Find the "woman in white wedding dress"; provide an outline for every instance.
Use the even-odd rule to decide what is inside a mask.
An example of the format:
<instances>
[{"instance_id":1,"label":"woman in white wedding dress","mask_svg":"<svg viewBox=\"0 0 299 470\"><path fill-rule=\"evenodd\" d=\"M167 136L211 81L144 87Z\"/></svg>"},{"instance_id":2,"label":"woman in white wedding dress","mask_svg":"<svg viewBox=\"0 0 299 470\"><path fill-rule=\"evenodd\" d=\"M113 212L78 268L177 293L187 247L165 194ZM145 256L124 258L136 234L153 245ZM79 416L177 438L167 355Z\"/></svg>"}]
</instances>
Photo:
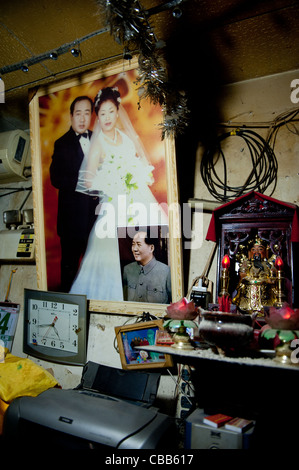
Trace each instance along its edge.
<instances>
[{"instance_id":1,"label":"woman in white wedding dress","mask_svg":"<svg viewBox=\"0 0 299 470\"><path fill-rule=\"evenodd\" d=\"M162 207L158 204L149 187L153 183L152 173L153 167L148 162L143 152L142 146L125 111L120 103L120 94L116 88L107 87L100 91L95 99L95 111L97 115L97 122L93 134L90 151L80 170L77 191L82 191L92 196L96 194L100 196L100 202L97 220L91 232L86 252L81 263L79 271L69 292L87 295L87 299L118 301L123 301L123 292L117 232L118 227L161 225L168 225L168 218ZM120 122L124 131L120 130L116 124Z\"/></svg>"}]
</instances>

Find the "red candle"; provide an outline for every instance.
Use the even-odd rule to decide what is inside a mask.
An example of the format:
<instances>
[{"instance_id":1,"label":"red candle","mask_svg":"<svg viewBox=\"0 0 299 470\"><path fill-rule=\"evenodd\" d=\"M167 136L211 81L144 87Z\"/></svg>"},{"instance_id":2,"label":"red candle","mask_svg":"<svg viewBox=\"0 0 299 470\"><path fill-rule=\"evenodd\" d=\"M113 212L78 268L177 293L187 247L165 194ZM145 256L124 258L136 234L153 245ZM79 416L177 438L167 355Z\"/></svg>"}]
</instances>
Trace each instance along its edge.
<instances>
[{"instance_id":1,"label":"red candle","mask_svg":"<svg viewBox=\"0 0 299 470\"><path fill-rule=\"evenodd\" d=\"M219 295L218 300L219 306L219 310L223 312L229 312L230 310L230 302L228 290L229 276L230 259L228 255L226 253L222 259L222 266L223 268L220 280L221 282L221 286Z\"/></svg>"},{"instance_id":2,"label":"red candle","mask_svg":"<svg viewBox=\"0 0 299 470\"><path fill-rule=\"evenodd\" d=\"M279 270L281 270L283 266L284 263L283 262L282 258L279 256L278 255L275 261L275 267Z\"/></svg>"},{"instance_id":3,"label":"red candle","mask_svg":"<svg viewBox=\"0 0 299 470\"><path fill-rule=\"evenodd\" d=\"M225 268L229 268L230 266L230 259L228 255L227 254L225 255L224 256L222 260L222 266L225 270Z\"/></svg>"}]
</instances>

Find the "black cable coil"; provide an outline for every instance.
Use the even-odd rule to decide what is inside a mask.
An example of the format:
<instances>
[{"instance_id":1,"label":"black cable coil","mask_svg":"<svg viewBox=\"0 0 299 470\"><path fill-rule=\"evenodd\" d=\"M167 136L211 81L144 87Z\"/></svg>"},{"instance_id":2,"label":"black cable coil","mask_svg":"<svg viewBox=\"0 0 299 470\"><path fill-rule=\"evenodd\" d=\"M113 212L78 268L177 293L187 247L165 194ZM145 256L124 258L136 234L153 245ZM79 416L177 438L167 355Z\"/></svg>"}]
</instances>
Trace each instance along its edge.
<instances>
[{"instance_id":1,"label":"black cable coil","mask_svg":"<svg viewBox=\"0 0 299 470\"><path fill-rule=\"evenodd\" d=\"M205 152L202 159L200 170L203 181L215 199L223 202L227 202L248 192L255 190L263 194L273 181L274 183L273 193L276 185L278 164L274 152L268 143L258 134L252 130L244 129L237 129L219 136L218 140L209 148ZM245 141L250 155L252 168L243 185L234 187L227 184L227 166L225 157L220 143L225 139L234 136L239 136ZM223 165L223 177L221 178L216 172L215 167L220 159L222 159Z\"/></svg>"}]
</instances>

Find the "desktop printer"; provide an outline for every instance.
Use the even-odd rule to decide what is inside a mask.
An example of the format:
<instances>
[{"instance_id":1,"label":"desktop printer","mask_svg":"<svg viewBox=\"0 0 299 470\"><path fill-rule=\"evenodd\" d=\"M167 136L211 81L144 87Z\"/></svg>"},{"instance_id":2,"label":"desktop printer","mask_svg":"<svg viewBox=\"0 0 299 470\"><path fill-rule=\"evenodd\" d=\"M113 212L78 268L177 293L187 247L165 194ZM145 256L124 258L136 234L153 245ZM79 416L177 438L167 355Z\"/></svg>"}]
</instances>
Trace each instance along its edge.
<instances>
[{"instance_id":1,"label":"desktop printer","mask_svg":"<svg viewBox=\"0 0 299 470\"><path fill-rule=\"evenodd\" d=\"M7 409L4 420L3 437L8 442L17 439L24 444L26 439L30 442L40 443L42 447L48 442L62 448L97 448L140 449L172 448L176 445L175 438L176 433L174 419L158 411L152 404L153 400L156 395L160 375L153 372L135 371L126 371L91 363L87 363L79 386L75 389L66 389L52 388L35 397L21 397L14 400ZM112 389L114 383L117 395L121 394L121 383L126 398L121 398L112 394L103 393L102 388ZM130 388L132 397L128 396Z\"/></svg>"}]
</instances>

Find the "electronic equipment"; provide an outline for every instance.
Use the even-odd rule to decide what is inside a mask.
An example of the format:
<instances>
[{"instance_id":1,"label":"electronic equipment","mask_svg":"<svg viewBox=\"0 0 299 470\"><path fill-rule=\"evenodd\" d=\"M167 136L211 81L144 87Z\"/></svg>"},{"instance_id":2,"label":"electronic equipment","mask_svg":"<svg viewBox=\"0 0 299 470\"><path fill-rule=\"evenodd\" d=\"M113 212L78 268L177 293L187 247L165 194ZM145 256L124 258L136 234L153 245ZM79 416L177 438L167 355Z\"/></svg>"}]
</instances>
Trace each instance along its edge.
<instances>
[{"instance_id":1,"label":"electronic equipment","mask_svg":"<svg viewBox=\"0 0 299 470\"><path fill-rule=\"evenodd\" d=\"M203 418L208 415L201 409L196 409L186 418L185 448L190 449L246 449L250 448L250 444L254 429L254 427L248 429L248 431L241 433L236 432L225 429L224 426L217 428L211 426L203 423Z\"/></svg>"},{"instance_id":2,"label":"electronic equipment","mask_svg":"<svg viewBox=\"0 0 299 470\"><path fill-rule=\"evenodd\" d=\"M14 130L0 133L0 183L7 183L25 180L27 179L24 173L24 171L29 153L29 146L30 139L29 134L21 130Z\"/></svg>"},{"instance_id":3,"label":"electronic equipment","mask_svg":"<svg viewBox=\"0 0 299 470\"><path fill-rule=\"evenodd\" d=\"M157 394L161 373L159 372L147 372L144 370L127 370L119 369L88 361L83 368L81 383L78 385L77 390L88 391L95 391L107 395L112 396L130 401L145 407L153 406Z\"/></svg>"},{"instance_id":4,"label":"electronic equipment","mask_svg":"<svg viewBox=\"0 0 299 470\"><path fill-rule=\"evenodd\" d=\"M34 220L33 215L33 209L23 209L23 212L19 209L15 210L8 210L3 212L3 221L8 229L12 229L13 230L17 228L19 229L24 228L32 228ZM31 191L31 188L27 189Z\"/></svg>"},{"instance_id":5,"label":"electronic equipment","mask_svg":"<svg viewBox=\"0 0 299 470\"><path fill-rule=\"evenodd\" d=\"M8 210L3 212L3 221L7 228L7 229L0 231L0 260L2 263L35 262L35 236L33 222L33 209L24 209L23 211L19 210Z\"/></svg>"},{"instance_id":6,"label":"electronic equipment","mask_svg":"<svg viewBox=\"0 0 299 470\"><path fill-rule=\"evenodd\" d=\"M6 225L7 228L11 228L14 229L19 225L22 223L22 215L20 210L9 210L3 212L3 221Z\"/></svg>"},{"instance_id":7,"label":"electronic equipment","mask_svg":"<svg viewBox=\"0 0 299 470\"><path fill-rule=\"evenodd\" d=\"M17 263L22 262L35 262L35 236L33 228L26 228L28 229L16 230L6 230L0 231L0 261L8 263L9 262Z\"/></svg>"},{"instance_id":8,"label":"electronic equipment","mask_svg":"<svg viewBox=\"0 0 299 470\"><path fill-rule=\"evenodd\" d=\"M55 451L60 448L138 449L176 448L176 430L173 419L166 415L161 413L151 405L156 395L160 374L141 371L125 371L93 363L88 363L84 369L80 385L74 390L66 390L55 388L50 389L35 397L24 397L16 398L10 405L5 414L3 428L3 434L4 442L20 442L45 448L50 442ZM123 394L127 399L118 397L113 394L103 393L97 390L112 390L116 384L115 394ZM98 387L92 390L85 387ZM111 379L107 384L106 379Z\"/></svg>"},{"instance_id":9,"label":"electronic equipment","mask_svg":"<svg viewBox=\"0 0 299 470\"><path fill-rule=\"evenodd\" d=\"M211 292L208 291L208 288L202 285L202 279L199 279L196 284L193 285L190 296L190 300L193 300L196 306L202 307L203 309L207 309L208 305L211 300Z\"/></svg>"}]
</instances>

